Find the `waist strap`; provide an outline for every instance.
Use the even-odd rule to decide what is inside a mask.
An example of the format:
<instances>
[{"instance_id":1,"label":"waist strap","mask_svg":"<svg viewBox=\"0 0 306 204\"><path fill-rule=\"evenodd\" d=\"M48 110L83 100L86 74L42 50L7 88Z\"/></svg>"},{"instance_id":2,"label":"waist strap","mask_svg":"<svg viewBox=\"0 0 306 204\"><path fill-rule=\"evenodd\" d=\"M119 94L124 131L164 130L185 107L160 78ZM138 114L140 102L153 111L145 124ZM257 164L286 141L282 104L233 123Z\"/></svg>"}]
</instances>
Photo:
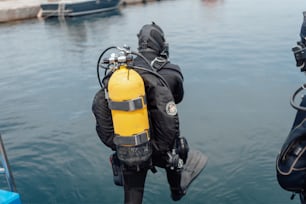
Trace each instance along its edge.
<instances>
[{"instance_id":1,"label":"waist strap","mask_svg":"<svg viewBox=\"0 0 306 204\"><path fill-rule=\"evenodd\" d=\"M148 142L150 139L148 132L142 132L142 133L131 136L124 136L116 135L114 138L114 143L117 145L128 145L135 146Z\"/></svg>"}]
</instances>

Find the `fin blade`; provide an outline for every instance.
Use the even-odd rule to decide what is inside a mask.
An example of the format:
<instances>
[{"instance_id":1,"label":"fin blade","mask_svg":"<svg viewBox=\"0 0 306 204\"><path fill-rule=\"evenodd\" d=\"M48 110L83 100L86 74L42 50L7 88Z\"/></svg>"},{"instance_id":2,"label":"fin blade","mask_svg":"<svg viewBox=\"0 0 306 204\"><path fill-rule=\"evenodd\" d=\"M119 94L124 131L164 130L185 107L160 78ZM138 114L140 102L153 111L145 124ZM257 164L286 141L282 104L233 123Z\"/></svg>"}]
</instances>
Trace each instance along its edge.
<instances>
[{"instance_id":1,"label":"fin blade","mask_svg":"<svg viewBox=\"0 0 306 204\"><path fill-rule=\"evenodd\" d=\"M190 185L199 175L202 172L206 165L208 160L208 157L199 151L195 150L190 150L188 154L188 157L186 162L183 168L181 182L181 188L185 191L187 190Z\"/></svg>"}]
</instances>

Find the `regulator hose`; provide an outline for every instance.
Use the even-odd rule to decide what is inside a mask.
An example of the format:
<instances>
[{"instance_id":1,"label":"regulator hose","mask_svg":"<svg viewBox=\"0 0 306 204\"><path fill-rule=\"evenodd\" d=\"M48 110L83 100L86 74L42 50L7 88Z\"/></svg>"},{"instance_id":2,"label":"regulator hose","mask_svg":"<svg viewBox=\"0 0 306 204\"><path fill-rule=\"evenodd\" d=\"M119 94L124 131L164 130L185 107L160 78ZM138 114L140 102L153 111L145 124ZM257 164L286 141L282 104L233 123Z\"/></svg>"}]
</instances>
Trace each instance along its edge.
<instances>
[{"instance_id":1,"label":"regulator hose","mask_svg":"<svg viewBox=\"0 0 306 204\"><path fill-rule=\"evenodd\" d=\"M154 75L158 77L159 79L160 77L160 79L165 86L169 87L168 84L164 78L158 73L154 71L146 69L146 68L136 66L132 66L132 68L140 70L149 72L149 73Z\"/></svg>"},{"instance_id":2,"label":"regulator hose","mask_svg":"<svg viewBox=\"0 0 306 204\"><path fill-rule=\"evenodd\" d=\"M144 60L146 64L151 68L149 69L145 68L136 66L129 66L127 67L132 68L148 72L158 77L165 86L169 87L167 82L166 81L160 74L155 71L151 65L151 63L140 53L131 51L130 53L139 57L143 60ZM102 89L104 86L101 79L99 70L101 61L104 54L111 49L116 49L120 51L124 50L120 48L115 46L111 46L107 48L100 54L97 64L97 73L98 81ZM106 76L107 72L107 68L105 68L104 77Z\"/></svg>"},{"instance_id":3,"label":"regulator hose","mask_svg":"<svg viewBox=\"0 0 306 204\"><path fill-rule=\"evenodd\" d=\"M302 91L306 89L306 84L303 84L302 86L297 89L294 93L291 98L290 103L293 108L297 110L306 111L306 107L300 106L302 105L298 105L295 103L295 99L298 94Z\"/></svg>"},{"instance_id":4,"label":"regulator hose","mask_svg":"<svg viewBox=\"0 0 306 204\"><path fill-rule=\"evenodd\" d=\"M103 56L108 50L113 49L118 47L112 46L110 47L109 47L103 51L99 57L97 64L97 75L99 83L102 89L103 87L104 89L104 85L102 83L100 76L99 67L100 69L100 62Z\"/></svg>"}]
</instances>

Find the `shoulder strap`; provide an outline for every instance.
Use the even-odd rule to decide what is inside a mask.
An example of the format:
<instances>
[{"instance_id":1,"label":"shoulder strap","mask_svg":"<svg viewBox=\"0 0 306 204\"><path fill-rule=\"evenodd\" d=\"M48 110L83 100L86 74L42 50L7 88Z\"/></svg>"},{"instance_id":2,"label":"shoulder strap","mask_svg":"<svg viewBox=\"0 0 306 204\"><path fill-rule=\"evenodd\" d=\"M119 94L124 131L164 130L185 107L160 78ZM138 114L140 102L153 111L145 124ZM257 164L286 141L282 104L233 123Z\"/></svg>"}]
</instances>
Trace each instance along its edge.
<instances>
[{"instance_id":1,"label":"shoulder strap","mask_svg":"<svg viewBox=\"0 0 306 204\"><path fill-rule=\"evenodd\" d=\"M151 65L154 69L155 71L159 71L161 69L167 64L170 62L166 59L161 57L157 57L155 58L151 61Z\"/></svg>"}]
</instances>

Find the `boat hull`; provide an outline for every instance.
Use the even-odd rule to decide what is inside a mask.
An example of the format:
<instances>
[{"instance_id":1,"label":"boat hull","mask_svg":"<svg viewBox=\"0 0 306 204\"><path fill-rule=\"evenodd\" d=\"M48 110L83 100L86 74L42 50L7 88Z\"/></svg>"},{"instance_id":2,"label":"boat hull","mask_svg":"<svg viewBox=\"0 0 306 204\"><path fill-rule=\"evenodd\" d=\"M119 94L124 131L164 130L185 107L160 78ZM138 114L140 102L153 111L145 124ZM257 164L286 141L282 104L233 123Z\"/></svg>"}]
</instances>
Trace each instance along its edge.
<instances>
[{"instance_id":1,"label":"boat hull","mask_svg":"<svg viewBox=\"0 0 306 204\"><path fill-rule=\"evenodd\" d=\"M121 0L93 0L91 1L81 1L77 2L69 1L64 1L56 2L44 3L40 5L41 9L41 16L44 17L67 17L78 16L96 13L103 12L111 10L118 8L120 1Z\"/></svg>"}]
</instances>

